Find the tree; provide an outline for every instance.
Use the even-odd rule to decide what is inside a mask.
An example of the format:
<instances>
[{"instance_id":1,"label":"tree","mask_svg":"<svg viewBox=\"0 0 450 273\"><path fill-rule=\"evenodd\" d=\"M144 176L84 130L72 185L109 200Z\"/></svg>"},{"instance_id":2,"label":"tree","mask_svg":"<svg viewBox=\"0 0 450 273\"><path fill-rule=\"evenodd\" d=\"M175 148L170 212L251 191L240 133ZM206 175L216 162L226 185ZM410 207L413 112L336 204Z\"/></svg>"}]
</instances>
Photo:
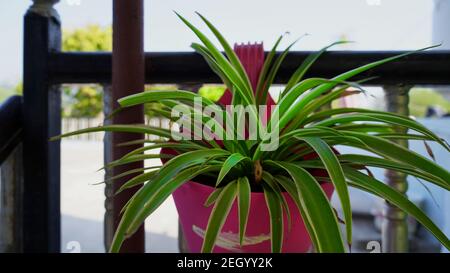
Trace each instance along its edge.
<instances>
[{"instance_id":1,"label":"tree","mask_svg":"<svg viewBox=\"0 0 450 273\"><path fill-rule=\"evenodd\" d=\"M199 90L199 95L201 95L201 96L209 99L216 102L217 101L221 98L225 91L225 86L221 85L203 85Z\"/></svg>"},{"instance_id":2,"label":"tree","mask_svg":"<svg viewBox=\"0 0 450 273\"><path fill-rule=\"evenodd\" d=\"M9 97L15 95L22 95L23 91L22 93L22 82L19 82L16 86L12 87L1 87L0 85L0 103L7 99Z\"/></svg>"},{"instance_id":3,"label":"tree","mask_svg":"<svg viewBox=\"0 0 450 273\"><path fill-rule=\"evenodd\" d=\"M70 88L70 86L66 86L64 89L64 94L70 99L65 101L69 106L63 112L63 116L67 116L75 118L91 117L95 117L99 115L102 111L103 105L103 94L99 86L84 85L74 88Z\"/></svg>"},{"instance_id":4,"label":"tree","mask_svg":"<svg viewBox=\"0 0 450 273\"><path fill-rule=\"evenodd\" d=\"M63 116L74 117L78 118L85 117L94 117L101 113L103 104L103 94L101 86L97 85L91 85L75 86L65 86L63 89ZM62 48L63 51L80 52L107 51L112 51L112 29L110 26L106 27L102 27L97 25L88 25L86 27L69 31L63 31Z\"/></svg>"},{"instance_id":5,"label":"tree","mask_svg":"<svg viewBox=\"0 0 450 273\"><path fill-rule=\"evenodd\" d=\"M426 88L415 88L410 91L410 100L409 107L411 115L418 117L424 117L428 108L431 107L438 107L447 113L450 113L450 102L443 95L436 91L432 89Z\"/></svg>"},{"instance_id":6,"label":"tree","mask_svg":"<svg viewBox=\"0 0 450 273\"><path fill-rule=\"evenodd\" d=\"M105 27L101 27L97 25L88 25L86 27L69 31L63 31L62 50L65 51L87 52L98 51L112 51L112 26Z\"/></svg>"}]
</instances>

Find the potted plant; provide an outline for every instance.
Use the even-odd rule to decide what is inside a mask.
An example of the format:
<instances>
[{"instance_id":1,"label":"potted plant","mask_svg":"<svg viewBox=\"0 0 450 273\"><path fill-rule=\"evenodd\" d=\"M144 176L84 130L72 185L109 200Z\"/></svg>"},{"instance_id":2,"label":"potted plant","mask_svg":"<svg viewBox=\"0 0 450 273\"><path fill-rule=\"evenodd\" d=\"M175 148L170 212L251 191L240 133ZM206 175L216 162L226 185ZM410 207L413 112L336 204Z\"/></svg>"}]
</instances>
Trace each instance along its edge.
<instances>
[{"instance_id":1,"label":"potted plant","mask_svg":"<svg viewBox=\"0 0 450 273\"><path fill-rule=\"evenodd\" d=\"M148 216L173 193L190 251L196 252L225 252L234 251L257 252L292 252L307 251L312 242L317 252L345 252L352 239L352 218L348 187L355 187L385 199L414 217L438 239L446 248L450 248L450 240L423 212L404 196L372 176L367 167L385 168L410 175L450 190L450 173L432 161L391 141L395 139L434 141L450 151L448 144L422 125L407 117L387 112L355 108L323 109L323 106L342 96L357 93L347 91L350 86L364 93L359 83L347 81L357 74L413 53L408 53L374 62L354 69L330 79L316 78L304 78L305 73L314 62L329 46L308 57L298 68L287 83L276 105L268 113L260 106L266 104L269 88L290 46L276 59L275 53L281 37L277 41L264 62L256 87L250 83L249 77L236 54L221 34L205 17L201 17L223 48L225 55L201 32L183 17L177 14L182 21L195 33L203 44L193 43L192 47L201 54L231 92L231 105L224 107L189 91L152 91L135 94L119 100L120 107L124 108L146 103L159 102L165 107L154 110L182 126L180 130L171 130L144 125L129 124L94 127L63 135L57 138L78 134L100 131L123 131L157 135L168 139L164 141L154 141L105 166L110 167L150 158L146 151L163 148L158 156L165 162L161 168L146 170L123 185L120 191L141 184L142 188L131 198L125 208L110 250L117 253L126 237L135 232ZM344 145L368 151L370 155L337 153L335 145ZM343 210L342 221L330 204L329 199L334 190L338 196ZM416 132L400 134L394 130L400 126ZM340 231L339 222L345 224L345 232ZM138 143L151 142L144 139Z\"/></svg>"}]
</instances>

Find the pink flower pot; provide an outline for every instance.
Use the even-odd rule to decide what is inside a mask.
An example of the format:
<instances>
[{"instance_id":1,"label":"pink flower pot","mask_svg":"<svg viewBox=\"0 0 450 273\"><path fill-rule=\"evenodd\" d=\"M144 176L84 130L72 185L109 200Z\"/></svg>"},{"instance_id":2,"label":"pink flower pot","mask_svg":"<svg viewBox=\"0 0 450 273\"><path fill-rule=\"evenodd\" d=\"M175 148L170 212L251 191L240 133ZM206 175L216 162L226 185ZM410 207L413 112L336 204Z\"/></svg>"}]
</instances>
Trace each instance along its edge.
<instances>
[{"instance_id":1,"label":"pink flower pot","mask_svg":"<svg viewBox=\"0 0 450 273\"><path fill-rule=\"evenodd\" d=\"M244 242L242 248L239 243L239 222L238 217L237 202L235 201L216 242L216 245L213 251L217 253L243 252L248 253L267 253L271 252L270 234L270 219L263 192L253 192L251 196L250 212ZM204 204L209 195L213 192L215 188L191 181L185 184L179 188L172 194L178 211L184 235L188 245L190 252L197 253L201 251L205 231L213 205L205 208ZM288 228L287 216L284 214L284 237L283 241L282 252L308 252L311 248L311 241L303 222L302 218L293 200L287 193L283 193L286 197L290 211L292 220L292 225L290 231ZM322 183L322 188L330 199L334 189L332 183Z\"/></svg>"}]
</instances>

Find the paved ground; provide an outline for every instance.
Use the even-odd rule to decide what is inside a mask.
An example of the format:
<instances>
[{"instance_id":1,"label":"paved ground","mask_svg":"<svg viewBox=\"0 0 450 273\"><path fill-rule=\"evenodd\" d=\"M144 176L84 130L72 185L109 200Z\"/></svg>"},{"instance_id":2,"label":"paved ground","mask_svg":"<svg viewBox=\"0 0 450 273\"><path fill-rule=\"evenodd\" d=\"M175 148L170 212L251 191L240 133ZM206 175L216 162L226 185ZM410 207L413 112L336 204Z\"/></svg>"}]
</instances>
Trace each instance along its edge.
<instances>
[{"instance_id":1,"label":"paved ground","mask_svg":"<svg viewBox=\"0 0 450 273\"><path fill-rule=\"evenodd\" d=\"M104 186L94 184L103 181L104 172L96 172L103 165L103 149L102 142L68 141L62 141L62 178L61 199L62 221L62 252L78 251L78 246L82 252L104 252L103 241L104 192ZM177 239L177 215L173 200L169 198L146 222L146 238L147 252L178 252Z\"/></svg>"}]
</instances>

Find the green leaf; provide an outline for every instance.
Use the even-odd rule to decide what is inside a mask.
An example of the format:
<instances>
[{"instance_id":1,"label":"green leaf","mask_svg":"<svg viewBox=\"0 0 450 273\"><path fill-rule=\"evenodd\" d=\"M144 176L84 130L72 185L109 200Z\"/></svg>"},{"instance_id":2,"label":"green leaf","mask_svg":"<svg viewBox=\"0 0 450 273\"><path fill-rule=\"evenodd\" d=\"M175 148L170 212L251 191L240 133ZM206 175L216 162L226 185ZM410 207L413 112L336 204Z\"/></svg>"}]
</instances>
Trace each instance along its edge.
<instances>
[{"instance_id":1,"label":"green leaf","mask_svg":"<svg viewBox=\"0 0 450 273\"><path fill-rule=\"evenodd\" d=\"M374 194L388 201L415 218L420 223L432 233L446 248L450 250L450 240L427 216L424 212L400 193L381 182L371 177L347 167L345 169L345 173L349 180L350 185Z\"/></svg>"},{"instance_id":2,"label":"green leaf","mask_svg":"<svg viewBox=\"0 0 450 273\"><path fill-rule=\"evenodd\" d=\"M342 207L344 215L347 235L347 241L350 246L352 242L352 213L347 183L346 183L343 171L338 159L331 148L329 147L327 143L319 138L313 137L303 137L301 139L308 143L315 151L317 153L324 164L333 184L341 202Z\"/></svg>"},{"instance_id":3,"label":"green leaf","mask_svg":"<svg viewBox=\"0 0 450 273\"><path fill-rule=\"evenodd\" d=\"M93 127L79 130L50 138L50 141L58 140L62 138L81 134L97 132L117 132L140 133L145 134L156 135L162 137L171 138L171 130L145 125L105 125L103 126Z\"/></svg>"},{"instance_id":4,"label":"green leaf","mask_svg":"<svg viewBox=\"0 0 450 273\"><path fill-rule=\"evenodd\" d=\"M123 156L121 160L128 158L132 156L144 153L145 151L157 149L162 148L170 148L178 151L182 150L186 151L188 150L205 149L206 147L196 144L188 143L166 142L164 143L159 143L142 147L137 148Z\"/></svg>"},{"instance_id":5,"label":"green leaf","mask_svg":"<svg viewBox=\"0 0 450 273\"><path fill-rule=\"evenodd\" d=\"M240 75L236 70L228 61L223 55L213 44L207 37L182 16L177 13L176 14L196 35L200 39L207 49L210 55L213 57L229 80L235 85L236 89L245 101L246 105L255 104L254 95L252 91L248 89L248 87L245 82Z\"/></svg>"},{"instance_id":6,"label":"green leaf","mask_svg":"<svg viewBox=\"0 0 450 273\"><path fill-rule=\"evenodd\" d=\"M208 99L200 96L197 94L190 91L177 90L175 91L168 91L152 90L138 93L124 97L118 100L119 105L124 108L125 107L129 107L146 103L157 102L163 100L182 100L192 102L196 99L201 99L203 104L206 106L210 105L214 105L215 103Z\"/></svg>"},{"instance_id":7,"label":"green leaf","mask_svg":"<svg viewBox=\"0 0 450 273\"><path fill-rule=\"evenodd\" d=\"M263 83L262 88L259 93L258 96L257 101L258 105L265 105L267 100L268 91L274 80L279 68L286 57L291 47L297 43L299 39L303 37L304 36L302 36L289 45L281 54L275 61L273 65L271 66L268 74Z\"/></svg>"},{"instance_id":8,"label":"green leaf","mask_svg":"<svg viewBox=\"0 0 450 273\"><path fill-rule=\"evenodd\" d=\"M422 135L415 134L395 133L387 133L383 132L383 133L374 134L374 136L380 137L386 139L392 139L396 140L398 139L415 140L419 140L428 141L432 140L430 137ZM365 131L359 130L355 130L358 131L363 132ZM349 130L352 131L354 130Z\"/></svg>"},{"instance_id":9,"label":"green leaf","mask_svg":"<svg viewBox=\"0 0 450 273\"><path fill-rule=\"evenodd\" d=\"M414 176L425 180L435 184L447 190L450 190L448 183L440 178L435 176L431 173L426 172L423 170L418 170L409 165L399 162L383 158L369 156L365 155L353 154L346 154L344 155L339 155L338 157L342 164L351 165L357 165L370 166L387 169L393 170Z\"/></svg>"},{"instance_id":10,"label":"green leaf","mask_svg":"<svg viewBox=\"0 0 450 273\"><path fill-rule=\"evenodd\" d=\"M369 77L363 79L356 82L349 82L349 84L344 84L340 87L327 93L322 95L315 100L312 100L302 111L299 116L296 117L289 126L293 128L304 127L301 125L307 124L313 121L322 119L330 117L334 113L330 113L330 115L321 115L321 113L326 113L329 111L337 110L338 111L350 108L342 108L326 110L320 111L311 115L310 117L307 116L321 108L321 107L331 103L335 100L344 97L351 96L357 94L363 93L367 96L367 92L360 85L367 82L377 77ZM348 90L349 87L353 87L357 90Z\"/></svg>"},{"instance_id":11,"label":"green leaf","mask_svg":"<svg viewBox=\"0 0 450 273\"><path fill-rule=\"evenodd\" d=\"M105 169L107 169L122 165L128 164L134 162L143 161L147 159L153 159L168 158L172 158L173 156L174 155L160 154L139 154L137 155L133 155L126 158L113 161L107 164L102 168L100 170L107 168Z\"/></svg>"},{"instance_id":12,"label":"green leaf","mask_svg":"<svg viewBox=\"0 0 450 273\"><path fill-rule=\"evenodd\" d=\"M133 233L132 230L137 230L144 220L138 217L139 209L142 208L142 199L147 202L147 216L151 213L177 188L194 177L203 172L212 170L208 168L196 168L184 170L164 184L160 185L156 179L147 183L141 188L138 191L127 203L123 210L123 215L116 231L110 248L110 252L118 252L125 239Z\"/></svg>"},{"instance_id":13,"label":"green leaf","mask_svg":"<svg viewBox=\"0 0 450 273\"><path fill-rule=\"evenodd\" d=\"M282 186L291 197L294 201L298 208L302 217L302 219L304 223L309 235L312 242L315 247L318 248L318 242L314 228L312 227L310 222L305 211L305 209L299 198L299 194L298 193L294 182L290 179L286 177L282 176L275 176L276 181L282 185Z\"/></svg>"},{"instance_id":14,"label":"green leaf","mask_svg":"<svg viewBox=\"0 0 450 273\"><path fill-rule=\"evenodd\" d=\"M191 46L196 52L203 56L203 57L213 71L215 73L220 77L223 83L227 86L230 91L234 88L232 83L218 63L216 62L214 58L209 52L207 48L197 43L192 43Z\"/></svg>"},{"instance_id":15,"label":"green leaf","mask_svg":"<svg viewBox=\"0 0 450 273\"><path fill-rule=\"evenodd\" d=\"M233 80L229 78L229 76L223 66L220 65L209 52L207 48L198 44L194 43L193 42L192 47L197 52L202 55L210 66L213 71L219 76L226 85L232 94L232 105L248 105L250 108L250 113L253 119L258 121L260 124L260 120L258 118L258 113L255 104L251 102L254 100L254 94L250 89L251 98L241 98L246 95L242 93L241 89L238 88ZM224 111L226 115L229 115L228 111ZM238 93L234 92L238 90Z\"/></svg>"},{"instance_id":16,"label":"green leaf","mask_svg":"<svg viewBox=\"0 0 450 273\"><path fill-rule=\"evenodd\" d=\"M160 170L154 179L148 183L147 183L139 190L139 194L136 194L128 205L123 215L111 246L111 252L117 252L125 239L125 235L131 235L134 230L138 228L147 215L155 209L154 205L151 201L155 198L154 194L164 189L164 185L171 180L181 171L187 169L188 173L182 175L197 175L187 168L201 164L210 157L221 155L225 156L229 154L227 151L216 149L211 149L209 150L203 150L188 152L177 156L168 161ZM200 169L205 172L211 171L210 169L206 168ZM183 180L183 176L173 183Z\"/></svg>"},{"instance_id":17,"label":"green leaf","mask_svg":"<svg viewBox=\"0 0 450 273\"><path fill-rule=\"evenodd\" d=\"M157 174L158 170L156 170L154 171L148 172L140 174L130 179L119 188L119 190L117 190L115 194L119 194L121 192L126 189L132 188L133 187L144 183L148 181Z\"/></svg>"},{"instance_id":18,"label":"green leaf","mask_svg":"<svg viewBox=\"0 0 450 273\"><path fill-rule=\"evenodd\" d=\"M126 236L128 236L135 233L148 216L156 210L175 190L185 183L201 174L216 171L219 169L219 166L209 166L205 168L196 167L188 168L182 171L173 178L165 183L154 183L153 192L146 197L146 200L143 206L135 217L126 231Z\"/></svg>"},{"instance_id":19,"label":"green leaf","mask_svg":"<svg viewBox=\"0 0 450 273\"><path fill-rule=\"evenodd\" d=\"M237 184L235 180L225 186L216 201L209 218L201 251L204 253L208 253L212 252L218 235L220 232L226 220L236 196L237 192Z\"/></svg>"},{"instance_id":20,"label":"green leaf","mask_svg":"<svg viewBox=\"0 0 450 273\"><path fill-rule=\"evenodd\" d=\"M333 78L329 83L325 83L315 88L310 92L303 97L299 102L295 104L295 107L290 108L289 112L281 117L279 123L281 129L293 119L296 116L297 112L305 106L314 99L338 85L338 81L345 81L352 77L357 75L368 70L403 57L422 51L432 48L437 46L431 46L418 50L409 52L370 63L360 67L356 68Z\"/></svg>"},{"instance_id":21,"label":"green leaf","mask_svg":"<svg viewBox=\"0 0 450 273\"><path fill-rule=\"evenodd\" d=\"M315 232L317 241L317 250L320 252L345 252L344 246L340 232L336 216L332 208L326 195L315 178L304 169L292 163L284 162L266 161L267 164L277 166L287 171L295 183L299 197L299 199L303 206L305 215Z\"/></svg>"},{"instance_id":22,"label":"green leaf","mask_svg":"<svg viewBox=\"0 0 450 273\"><path fill-rule=\"evenodd\" d=\"M212 205L217 199L223 189L224 188L216 188L208 197L204 204L205 207L208 207Z\"/></svg>"},{"instance_id":23,"label":"green leaf","mask_svg":"<svg viewBox=\"0 0 450 273\"><path fill-rule=\"evenodd\" d=\"M366 111L367 115L361 114L352 114L335 117L324 120L317 123L314 125L321 126L330 126L336 124L343 124L352 122L357 121L367 121L382 122L396 125L412 129L425 135L429 137L440 144L450 152L450 149L447 144L431 131L419 123L409 118L389 113L373 112L368 112Z\"/></svg>"},{"instance_id":24,"label":"green leaf","mask_svg":"<svg viewBox=\"0 0 450 273\"><path fill-rule=\"evenodd\" d=\"M382 136L383 138L385 134L387 138L388 137L394 134L395 130L393 126L392 125L384 124L362 123L354 123L356 124L350 123L352 124L347 124L335 126L333 128L339 131L343 130L346 131L352 131L368 133L378 133L377 136ZM403 136L405 134L399 134Z\"/></svg>"},{"instance_id":25,"label":"green leaf","mask_svg":"<svg viewBox=\"0 0 450 273\"><path fill-rule=\"evenodd\" d=\"M426 172L438 177L444 181L446 181L448 187L450 184L450 174L447 170L428 159L393 142L378 137L356 132L342 132L343 134L357 138L365 144L365 147L359 143L349 143L346 145L350 145L367 150L389 158L409 165L419 170L423 170Z\"/></svg>"},{"instance_id":26,"label":"green leaf","mask_svg":"<svg viewBox=\"0 0 450 273\"><path fill-rule=\"evenodd\" d=\"M151 166L149 167L141 168L137 168L126 171L114 176L108 178L101 182L95 183L92 185L96 185L101 184L106 182L115 180L119 178L127 176L133 174L137 173L141 173L147 170L154 169L158 169L162 167L160 166Z\"/></svg>"},{"instance_id":27,"label":"green leaf","mask_svg":"<svg viewBox=\"0 0 450 273\"><path fill-rule=\"evenodd\" d=\"M283 223L283 216L281 203L274 190L265 184L262 184L267 207L268 207L270 218L271 245L271 249L272 253L281 253L282 248L284 228Z\"/></svg>"},{"instance_id":28,"label":"green leaf","mask_svg":"<svg viewBox=\"0 0 450 273\"><path fill-rule=\"evenodd\" d=\"M285 146L288 142L294 138L299 137L343 137L343 135L338 131L331 128L323 127L313 127L311 128L303 128L294 130L287 133L282 133L279 137L279 144L278 151L284 148L291 149L291 146ZM261 141L256 149L253 156L253 161L261 158L262 154L271 154L274 152L269 152L269 153L261 151L262 145Z\"/></svg>"},{"instance_id":29,"label":"green leaf","mask_svg":"<svg viewBox=\"0 0 450 273\"><path fill-rule=\"evenodd\" d=\"M199 150L185 153L177 156L168 161L160 170L157 176L154 180L152 184L157 185L154 187L160 187L174 176L180 171L196 165L200 165L208 159L212 157L219 156L225 156L229 154L228 152L220 149L211 149L209 150ZM135 222L140 218L143 218L143 214L145 214L146 208L147 205L142 203L147 203L148 196L136 200L136 202L141 202L142 207L136 217ZM211 166L211 168L220 169L220 166ZM139 225L135 225L136 229Z\"/></svg>"},{"instance_id":30,"label":"green leaf","mask_svg":"<svg viewBox=\"0 0 450 273\"><path fill-rule=\"evenodd\" d=\"M289 207L286 199L282 193L282 191L278 184L277 184L275 179L269 172L263 171L262 176L264 184L265 182L275 193L279 201L282 205L285 212L286 212L288 223L288 230L290 231L292 223L291 218Z\"/></svg>"},{"instance_id":31,"label":"green leaf","mask_svg":"<svg viewBox=\"0 0 450 273\"><path fill-rule=\"evenodd\" d=\"M261 104L261 94L263 91L264 86L266 82L267 75L272 64L272 61L275 55L276 51L277 48L283 37L284 36L280 36L276 41L274 45L269 53L266 57L259 77L255 94L258 106L259 105Z\"/></svg>"},{"instance_id":32,"label":"green leaf","mask_svg":"<svg viewBox=\"0 0 450 273\"><path fill-rule=\"evenodd\" d=\"M286 112L294 103L301 95L312 88L316 87L324 83L328 83L329 81L328 79L320 78L310 78L302 81L291 88L287 92L283 97L278 103L274 111L279 112L279 117L283 117Z\"/></svg>"},{"instance_id":33,"label":"green leaf","mask_svg":"<svg viewBox=\"0 0 450 273\"><path fill-rule=\"evenodd\" d=\"M279 116L279 120L274 120L274 122L277 122L279 127L283 129L293 118L303 113L305 106L318 96L311 96L309 92L302 98L298 101L299 97L307 91L313 88L319 87L327 83L343 84L347 86L354 86L355 88L362 89L359 84L355 83L337 80L332 80L321 78L308 78L297 84L287 91L285 95L279 102L275 108L274 113L272 116L275 117ZM271 128L272 120L271 118L268 126L269 130ZM330 89L334 87L333 85Z\"/></svg>"},{"instance_id":34,"label":"green leaf","mask_svg":"<svg viewBox=\"0 0 450 273\"><path fill-rule=\"evenodd\" d=\"M240 245L242 246L248 220L248 216L250 211L251 197L251 190L250 183L247 177L240 177L237 181L237 189L238 203L239 225L239 237Z\"/></svg>"},{"instance_id":35,"label":"green leaf","mask_svg":"<svg viewBox=\"0 0 450 273\"><path fill-rule=\"evenodd\" d=\"M280 98L284 97L286 91L290 90L291 88L301 80L308 70L319 57L327 50L332 47L336 45L342 44L349 43L348 41L337 41L308 56L297 69L291 77L286 85L284 90Z\"/></svg>"},{"instance_id":36,"label":"green leaf","mask_svg":"<svg viewBox=\"0 0 450 273\"><path fill-rule=\"evenodd\" d=\"M247 88L251 90L251 86L250 81L247 74L244 69L239 59L234 51L226 40L216 27L202 15L200 13L196 12L206 24L216 37L224 49L227 56L231 63L237 71L243 80L246 85Z\"/></svg>"},{"instance_id":37,"label":"green leaf","mask_svg":"<svg viewBox=\"0 0 450 273\"><path fill-rule=\"evenodd\" d=\"M146 139L135 139L137 140L128 141L117 144L117 147L121 147L137 145L144 144L151 144L166 143L167 141L168 140L152 139L154 140Z\"/></svg>"},{"instance_id":38,"label":"green leaf","mask_svg":"<svg viewBox=\"0 0 450 273\"><path fill-rule=\"evenodd\" d=\"M344 81L350 78L368 70L389 62L405 57L412 54L434 48L440 45L434 45L417 50L408 52L394 56L390 57L377 61L367 64L346 72L333 78L333 80L337 80ZM324 84L316 89L314 91L312 96L319 95L328 90L336 85L335 83L327 83L329 84Z\"/></svg>"},{"instance_id":39,"label":"green leaf","mask_svg":"<svg viewBox=\"0 0 450 273\"><path fill-rule=\"evenodd\" d=\"M245 159L249 159L239 153L233 153L235 154L231 154L223 164L223 165L217 178L216 187L217 187L229 171L240 162Z\"/></svg>"},{"instance_id":40,"label":"green leaf","mask_svg":"<svg viewBox=\"0 0 450 273\"><path fill-rule=\"evenodd\" d=\"M328 93L324 94L307 104L303 109L299 115L293 119L286 130L289 131L290 128L298 128L305 127L306 122L304 122L307 116L316 111L320 110L321 107L325 107L330 104L336 99L354 95L359 94L363 91L359 90L348 90L350 85L344 85L343 87L339 88Z\"/></svg>"}]
</instances>

